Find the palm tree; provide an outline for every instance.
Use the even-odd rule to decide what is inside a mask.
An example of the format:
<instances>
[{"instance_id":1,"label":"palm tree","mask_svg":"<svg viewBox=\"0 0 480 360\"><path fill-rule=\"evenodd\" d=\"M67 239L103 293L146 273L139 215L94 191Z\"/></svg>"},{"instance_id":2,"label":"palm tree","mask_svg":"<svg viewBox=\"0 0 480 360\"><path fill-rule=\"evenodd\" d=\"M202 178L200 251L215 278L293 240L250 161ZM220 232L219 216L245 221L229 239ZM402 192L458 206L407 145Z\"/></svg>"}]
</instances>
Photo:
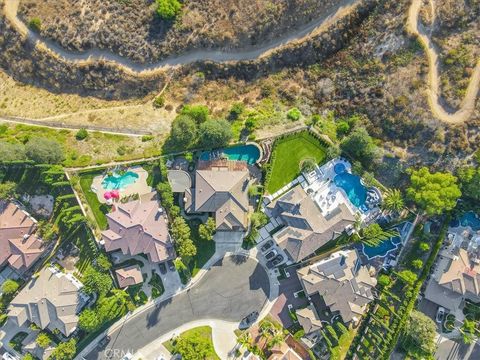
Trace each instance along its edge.
<instances>
[{"instance_id":1,"label":"palm tree","mask_svg":"<svg viewBox=\"0 0 480 360\"><path fill-rule=\"evenodd\" d=\"M250 349L251 345L251 335L249 332L245 332L238 337L237 342L248 350Z\"/></svg>"},{"instance_id":2,"label":"palm tree","mask_svg":"<svg viewBox=\"0 0 480 360\"><path fill-rule=\"evenodd\" d=\"M390 238L398 235L398 231L395 229L390 229L386 230L381 228L377 223L374 223L360 230L358 234L358 239L368 246L373 247L379 246L382 242Z\"/></svg>"},{"instance_id":3,"label":"palm tree","mask_svg":"<svg viewBox=\"0 0 480 360\"><path fill-rule=\"evenodd\" d=\"M383 204L383 208L386 210L394 212L400 212L404 207L404 200L400 190L396 189L392 189L388 191L387 190L386 195Z\"/></svg>"},{"instance_id":4,"label":"palm tree","mask_svg":"<svg viewBox=\"0 0 480 360\"><path fill-rule=\"evenodd\" d=\"M277 329L273 335L272 333L272 335L268 342L268 348L270 349L277 345L281 344L284 340L284 336L282 332L278 330Z\"/></svg>"}]
</instances>

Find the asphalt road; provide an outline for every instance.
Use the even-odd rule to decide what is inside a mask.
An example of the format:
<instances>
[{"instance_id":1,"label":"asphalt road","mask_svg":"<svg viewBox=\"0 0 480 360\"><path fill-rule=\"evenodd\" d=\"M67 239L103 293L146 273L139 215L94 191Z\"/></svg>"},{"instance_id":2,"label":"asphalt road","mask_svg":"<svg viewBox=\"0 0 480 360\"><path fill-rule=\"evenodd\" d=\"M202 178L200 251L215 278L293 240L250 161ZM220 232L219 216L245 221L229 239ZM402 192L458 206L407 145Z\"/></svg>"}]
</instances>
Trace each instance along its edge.
<instances>
[{"instance_id":1,"label":"asphalt road","mask_svg":"<svg viewBox=\"0 0 480 360\"><path fill-rule=\"evenodd\" d=\"M98 359L117 359L127 352L133 353L150 343L164 334L175 329L181 325L195 320L208 319L215 319L227 321L239 321L253 311L261 311L267 300L270 292L269 278L263 267L257 261L241 256L230 256L218 261L193 288L159 304L154 307L131 318L127 318L122 326L111 335L109 343L102 347L97 347L84 358L89 360Z\"/></svg>"}]
</instances>

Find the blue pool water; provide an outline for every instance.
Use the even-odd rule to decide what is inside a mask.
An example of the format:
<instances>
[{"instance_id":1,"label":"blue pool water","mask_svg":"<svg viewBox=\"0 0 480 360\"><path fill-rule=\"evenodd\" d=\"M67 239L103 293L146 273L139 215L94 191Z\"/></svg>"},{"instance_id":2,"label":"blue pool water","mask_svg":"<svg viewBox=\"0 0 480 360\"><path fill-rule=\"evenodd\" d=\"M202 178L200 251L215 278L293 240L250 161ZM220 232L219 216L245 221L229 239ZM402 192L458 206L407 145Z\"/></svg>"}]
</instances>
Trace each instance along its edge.
<instances>
[{"instance_id":1,"label":"blue pool water","mask_svg":"<svg viewBox=\"0 0 480 360\"><path fill-rule=\"evenodd\" d=\"M474 212L470 211L466 213L457 221L457 223L456 227L460 225L465 227L470 226L474 232L480 230L480 220Z\"/></svg>"},{"instance_id":2,"label":"blue pool water","mask_svg":"<svg viewBox=\"0 0 480 360\"><path fill-rule=\"evenodd\" d=\"M120 190L125 188L129 185L134 184L139 177L139 175L131 171L128 171L122 175L120 175L115 173L112 175L105 178L102 182L102 187L106 190Z\"/></svg>"},{"instance_id":3,"label":"blue pool water","mask_svg":"<svg viewBox=\"0 0 480 360\"><path fill-rule=\"evenodd\" d=\"M362 243L362 250L365 255L369 260L378 257L384 257L390 252L396 249L401 242L400 236L396 236L382 242L379 246L375 247L371 247Z\"/></svg>"},{"instance_id":4,"label":"blue pool water","mask_svg":"<svg viewBox=\"0 0 480 360\"><path fill-rule=\"evenodd\" d=\"M336 174L341 174L345 172L346 172L346 167L345 165L341 163L337 163L336 165L335 163L334 170Z\"/></svg>"},{"instance_id":5,"label":"blue pool water","mask_svg":"<svg viewBox=\"0 0 480 360\"><path fill-rule=\"evenodd\" d=\"M260 156L260 151L258 147L252 144L248 144L246 145L242 145L226 148L219 151L207 152L202 153L200 157L201 160L212 160L218 152L227 156L229 160L244 161L251 165L255 164L259 160Z\"/></svg>"},{"instance_id":6,"label":"blue pool water","mask_svg":"<svg viewBox=\"0 0 480 360\"><path fill-rule=\"evenodd\" d=\"M348 197L352 204L359 208L365 205L366 200L367 196L367 189L361 182L361 178L358 176L347 172L343 172L335 176L334 181L335 185L343 189L346 193Z\"/></svg>"}]
</instances>

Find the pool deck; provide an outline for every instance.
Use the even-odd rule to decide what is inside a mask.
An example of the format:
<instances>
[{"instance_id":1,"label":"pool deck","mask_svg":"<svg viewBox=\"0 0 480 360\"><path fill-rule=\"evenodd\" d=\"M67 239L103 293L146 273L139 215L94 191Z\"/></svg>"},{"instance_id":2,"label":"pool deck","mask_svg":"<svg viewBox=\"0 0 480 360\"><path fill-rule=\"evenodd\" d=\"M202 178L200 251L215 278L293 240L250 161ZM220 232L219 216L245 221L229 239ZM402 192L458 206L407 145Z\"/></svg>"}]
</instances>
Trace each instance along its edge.
<instances>
[{"instance_id":1,"label":"pool deck","mask_svg":"<svg viewBox=\"0 0 480 360\"><path fill-rule=\"evenodd\" d=\"M154 189L147 185L148 172L140 166L136 166L128 169L128 171L134 172L139 176L135 183L129 185L124 189L119 190L120 194L120 198L131 195L135 194L139 194L141 196L145 194L151 193ZM106 203L104 196L105 192L112 190L105 190L102 185L102 182L107 175L99 175L94 178L92 182L92 190L96 192L98 199L100 203Z\"/></svg>"}]
</instances>

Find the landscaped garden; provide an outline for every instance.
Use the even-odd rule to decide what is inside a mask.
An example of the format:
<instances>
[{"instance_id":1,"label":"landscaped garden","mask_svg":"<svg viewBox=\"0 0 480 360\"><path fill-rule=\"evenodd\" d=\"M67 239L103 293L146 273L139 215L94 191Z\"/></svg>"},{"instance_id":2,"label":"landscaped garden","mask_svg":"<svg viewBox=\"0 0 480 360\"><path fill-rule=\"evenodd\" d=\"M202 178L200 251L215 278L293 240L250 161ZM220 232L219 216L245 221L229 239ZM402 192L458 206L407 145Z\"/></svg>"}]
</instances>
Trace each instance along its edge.
<instances>
[{"instance_id":1,"label":"landscaped garden","mask_svg":"<svg viewBox=\"0 0 480 360\"><path fill-rule=\"evenodd\" d=\"M101 174L101 171L96 171L79 173L79 183L82 191L84 195L90 209L100 230L104 230L108 227L106 215L110 210L110 206L103 204L99 201L96 193L91 190L91 186L93 181L93 178Z\"/></svg>"},{"instance_id":2,"label":"landscaped garden","mask_svg":"<svg viewBox=\"0 0 480 360\"><path fill-rule=\"evenodd\" d=\"M301 172L301 166L303 161L311 159L316 163L320 164L326 160L326 146L317 138L309 132L305 131L282 137L275 142L272 154L271 167L270 172L267 178L266 190L271 194L275 193L285 185L294 180Z\"/></svg>"},{"instance_id":3,"label":"landscaped garden","mask_svg":"<svg viewBox=\"0 0 480 360\"><path fill-rule=\"evenodd\" d=\"M198 231L201 221L197 219L193 219L188 221L191 231L191 237L193 242L197 249L197 253L188 263L188 267L192 277L195 276L205 263L214 255L215 251L215 242L212 240L205 240L200 237Z\"/></svg>"},{"instance_id":4,"label":"landscaped garden","mask_svg":"<svg viewBox=\"0 0 480 360\"><path fill-rule=\"evenodd\" d=\"M212 336L212 328L209 326L201 326L185 331L175 338L163 343L166 349L173 354L180 354L185 359L194 359L215 360L220 359L216 353L213 345Z\"/></svg>"}]
</instances>

